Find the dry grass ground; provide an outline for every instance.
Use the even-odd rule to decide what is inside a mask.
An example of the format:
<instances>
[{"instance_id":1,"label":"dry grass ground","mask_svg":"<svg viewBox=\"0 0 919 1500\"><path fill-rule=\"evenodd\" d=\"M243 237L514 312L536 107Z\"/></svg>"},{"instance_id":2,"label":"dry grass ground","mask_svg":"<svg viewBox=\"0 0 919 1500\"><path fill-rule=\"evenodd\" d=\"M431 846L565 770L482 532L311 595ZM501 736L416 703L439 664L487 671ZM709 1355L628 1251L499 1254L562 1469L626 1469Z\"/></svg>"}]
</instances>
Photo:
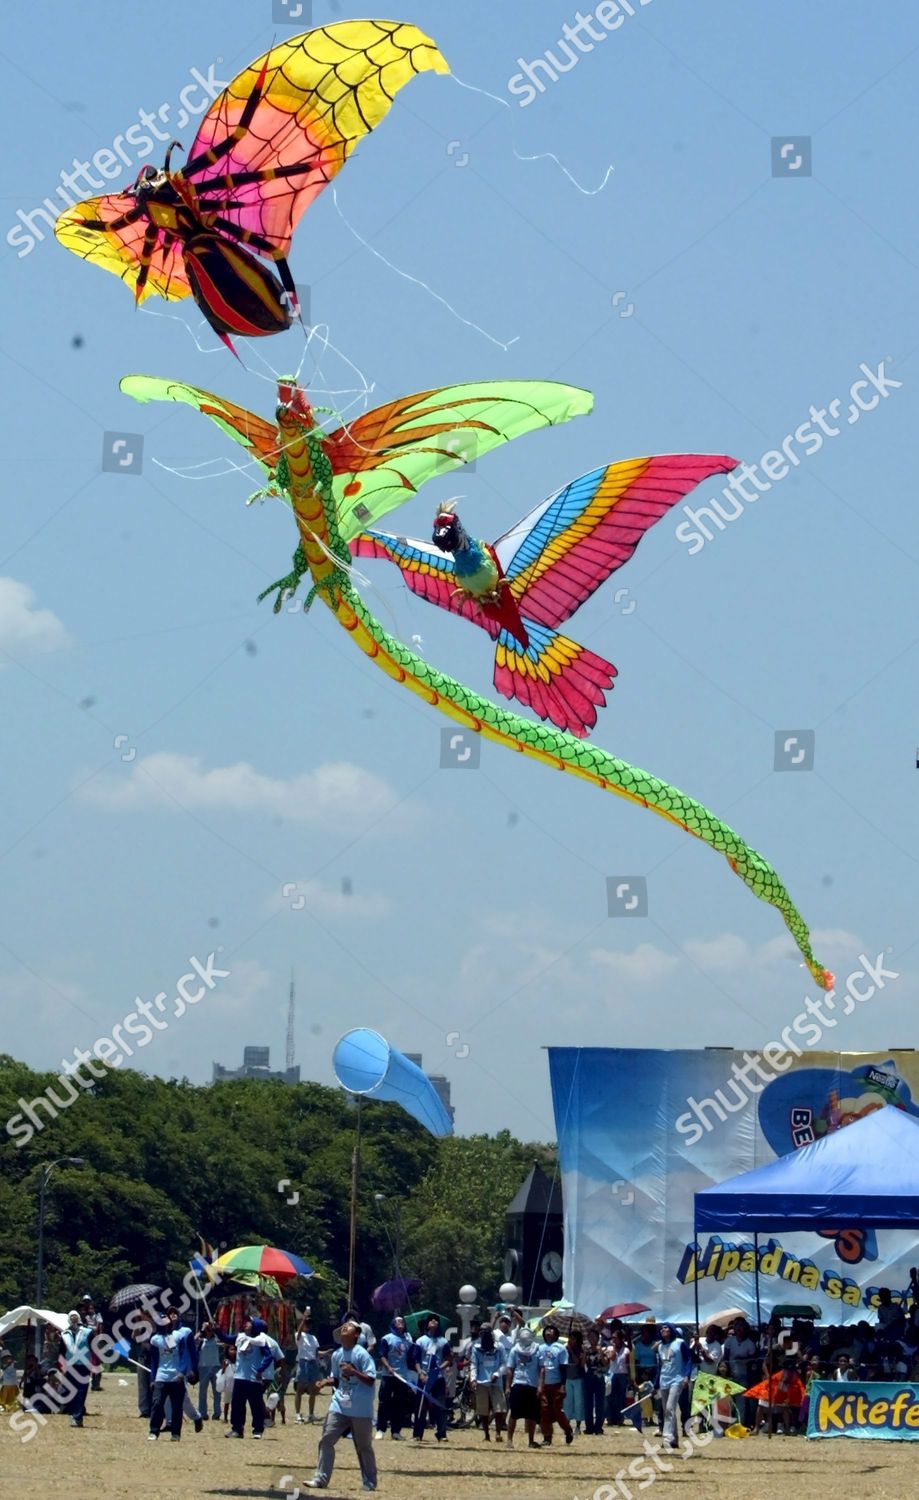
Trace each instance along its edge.
<instances>
[{"instance_id":1,"label":"dry grass ground","mask_svg":"<svg viewBox=\"0 0 919 1500\"><path fill-rule=\"evenodd\" d=\"M480 1433L471 1428L438 1445L429 1432L423 1444L377 1442L381 1495L398 1500L590 1500L599 1485L613 1485L618 1473L628 1488L605 1490L598 1500L653 1492L662 1500L802 1500L840 1500L840 1496L904 1500L919 1493L919 1443L842 1440L815 1442L783 1437L716 1441L686 1461L674 1453L673 1468L640 1491L627 1466L642 1451L640 1438L629 1429L540 1451L484 1444ZM187 1423L180 1443L147 1441L147 1424L136 1416L133 1382L125 1387L108 1374L102 1392L91 1394L84 1430L72 1430L65 1417L54 1418L26 1444L0 1421L0 1486L3 1494L21 1500L47 1500L48 1494L61 1493L78 1500L208 1500L209 1496L278 1500L312 1474L319 1428L291 1424L267 1430L261 1443L224 1441L225 1428L208 1423L199 1437ZM352 1445L343 1441L328 1497L360 1497L363 1493Z\"/></svg>"}]
</instances>

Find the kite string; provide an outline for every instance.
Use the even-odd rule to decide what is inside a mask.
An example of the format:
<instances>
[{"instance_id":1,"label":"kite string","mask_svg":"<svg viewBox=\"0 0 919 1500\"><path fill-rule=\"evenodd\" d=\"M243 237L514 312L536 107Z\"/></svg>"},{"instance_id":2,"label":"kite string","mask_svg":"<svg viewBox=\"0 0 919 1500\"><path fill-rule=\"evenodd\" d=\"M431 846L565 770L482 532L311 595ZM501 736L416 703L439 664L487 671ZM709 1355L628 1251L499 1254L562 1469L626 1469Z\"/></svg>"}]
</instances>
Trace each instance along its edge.
<instances>
[{"instance_id":1,"label":"kite string","mask_svg":"<svg viewBox=\"0 0 919 1500\"><path fill-rule=\"evenodd\" d=\"M526 155L517 151L512 141L512 152L518 160L531 162L548 159L553 161L577 190L584 196L595 196L603 190L615 169L612 164L608 165L603 178L598 187L590 189L580 184L558 156L551 152L544 152L531 155ZM458 77L454 72L449 77L460 87L479 94L496 102L506 109L511 109L510 102L482 88L466 82Z\"/></svg>"},{"instance_id":2,"label":"kite string","mask_svg":"<svg viewBox=\"0 0 919 1500\"><path fill-rule=\"evenodd\" d=\"M479 333L488 341L506 352L515 343L519 341L519 335L507 341L503 341L472 320L466 318L444 297L423 280L402 269L389 260L358 232L341 210L335 186L332 185L332 198L335 209L347 229L360 244L398 276L420 287L444 307L461 324Z\"/></svg>"}]
</instances>

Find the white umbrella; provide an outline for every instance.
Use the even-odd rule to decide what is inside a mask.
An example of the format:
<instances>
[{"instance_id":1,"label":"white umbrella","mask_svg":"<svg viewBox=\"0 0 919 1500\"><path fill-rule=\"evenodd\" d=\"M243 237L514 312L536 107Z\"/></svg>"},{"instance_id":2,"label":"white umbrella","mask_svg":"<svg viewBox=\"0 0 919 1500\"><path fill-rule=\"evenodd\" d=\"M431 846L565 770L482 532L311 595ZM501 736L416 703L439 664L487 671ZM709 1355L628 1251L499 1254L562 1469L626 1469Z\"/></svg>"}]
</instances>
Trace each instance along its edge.
<instances>
[{"instance_id":1,"label":"white umbrella","mask_svg":"<svg viewBox=\"0 0 919 1500\"><path fill-rule=\"evenodd\" d=\"M700 1328L705 1328L714 1324L724 1328L738 1318L743 1318L746 1322L746 1314L738 1307L729 1307L713 1314L700 1313Z\"/></svg>"},{"instance_id":2,"label":"white umbrella","mask_svg":"<svg viewBox=\"0 0 919 1500\"><path fill-rule=\"evenodd\" d=\"M13 1309L0 1317L0 1336L15 1327L31 1322L41 1322L50 1323L61 1332L68 1327L68 1315L45 1309L36 1309L30 1306L23 1305Z\"/></svg>"}]
</instances>

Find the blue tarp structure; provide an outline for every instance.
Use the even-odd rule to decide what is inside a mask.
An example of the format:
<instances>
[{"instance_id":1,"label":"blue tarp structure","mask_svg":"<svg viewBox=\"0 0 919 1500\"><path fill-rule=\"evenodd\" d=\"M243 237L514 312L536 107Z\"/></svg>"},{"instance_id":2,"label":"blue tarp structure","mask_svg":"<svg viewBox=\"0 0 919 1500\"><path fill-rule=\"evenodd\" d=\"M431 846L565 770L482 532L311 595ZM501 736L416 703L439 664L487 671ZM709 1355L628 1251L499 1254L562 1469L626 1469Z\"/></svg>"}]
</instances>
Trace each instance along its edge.
<instances>
[{"instance_id":1,"label":"blue tarp structure","mask_svg":"<svg viewBox=\"0 0 919 1500\"><path fill-rule=\"evenodd\" d=\"M695 1232L759 1232L807 1230L837 1226L889 1229L919 1228L919 1119L889 1104L815 1142L694 1195Z\"/></svg>"}]
</instances>

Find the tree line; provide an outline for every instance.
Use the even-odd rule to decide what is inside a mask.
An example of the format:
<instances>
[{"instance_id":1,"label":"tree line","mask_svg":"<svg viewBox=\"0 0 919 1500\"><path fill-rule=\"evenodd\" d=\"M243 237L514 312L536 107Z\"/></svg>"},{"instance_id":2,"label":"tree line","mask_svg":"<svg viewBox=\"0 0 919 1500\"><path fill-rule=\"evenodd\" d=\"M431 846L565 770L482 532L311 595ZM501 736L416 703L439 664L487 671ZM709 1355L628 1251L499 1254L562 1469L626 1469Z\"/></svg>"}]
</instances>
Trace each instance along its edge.
<instances>
[{"instance_id":1,"label":"tree line","mask_svg":"<svg viewBox=\"0 0 919 1500\"><path fill-rule=\"evenodd\" d=\"M316 1269L318 1277L296 1291L322 1321L333 1320L344 1306L348 1260L352 1157L358 1116L355 1102L342 1091L307 1082L293 1087L274 1080L232 1080L202 1086L121 1069L108 1071L20 1148L5 1126L23 1106L55 1086L55 1079L0 1053L0 1311L35 1300L38 1200L41 1164L59 1157L80 1157L84 1164L56 1166L46 1194L44 1305L66 1312L85 1291L103 1308L117 1287L136 1281L179 1287L202 1237L216 1248L263 1242L294 1251ZM401 1273L423 1279L422 1304L450 1314L462 1282L472 1281L482 1298L494 1299L503 1279L504 1211L535 1160L551 1173L555 1165L555 1146L519 1142L508 1133L436 1140L394 1104L366 1102L361 1109L361 1168L358 1204L356 1299L366 1317L373 1287L396 1274L397 1241Z\"/></svg>"}]
</instances>

